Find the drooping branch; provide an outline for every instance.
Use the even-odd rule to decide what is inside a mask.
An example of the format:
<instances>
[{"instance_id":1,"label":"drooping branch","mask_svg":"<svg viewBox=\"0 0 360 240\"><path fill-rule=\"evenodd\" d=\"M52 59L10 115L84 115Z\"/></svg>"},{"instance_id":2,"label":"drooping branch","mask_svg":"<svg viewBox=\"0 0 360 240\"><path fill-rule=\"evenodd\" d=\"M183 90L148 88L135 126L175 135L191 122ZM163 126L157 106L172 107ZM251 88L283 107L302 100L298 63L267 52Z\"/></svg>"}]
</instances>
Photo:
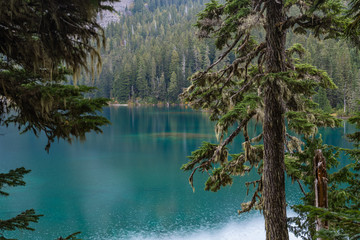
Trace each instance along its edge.
<instances>
[{"instance_id":1,"label":"drooping branch","mask_svg":"<svg viewBox=\"0 0 360 240\"><path fill-rule=\"evenodd\" d=\"M266 49L266 45L263 41L263 43L259 44L256 48L249 52L245 55L241 57L238 58L224 70L221 70L226 72L226 71L230 70L229 73L229 78L231 77L230 74L235 72L237 69L239 64L244 63L245 63L245 69L253 59L257 57L259 53L265 49ZM239 47L238 51L240 51L246 47L248 42L248 39L249 35L247 35L247 36L244 40L242 45ZM247 77L246 75L245 78Z\"/></svg>"},{"instance_id":2,"label":"drooping branch","mask_svg":"<svg viewBox=\"0 0 360 240\"><path fill-rule=\"evenodd\" d=\"M256 185L257 183L257 187L252 197L250 202L244 203L241 204L242 210L238 210L238 214L239 214L251 211L254 207L258 209L258 210L262 209L262 198L260 194L261 194L262 188L262 179L251 182L247 182L246 184L247 188L247 194L249 190L249 185Z\"/></svg>"},{"instance_id":3,"label":"drooping branch","mask_svg":"<svg viewBox=\"0 0 360 240\"><path fill-rule=\"evenodd\" d=\"M299 16L294 16L288 17L286 21L282 22L280 26L279 26L282 30L286 30L290 28L294 29L295 33L305 34L308 29L314 31L316 37L318 37L323 34L328 34L328 36L335 37L345 33L345 27L343 22L339 19L334 18L332 15L319 16L314 14L310 16L307 14L303 14Z\"/></svg>"},{"instance_id":4,"label":"drooping branch","mask_svg":"<svg viewBox=\"0 0 360 240\"><path fill-rule=\"evenodd\" d=\"M44 216L42 215L37 215L33 209L31 209L25 211L18 215L10 219L6 220L0 220L0 231L13 231L17 229L28 230L34 231L34 228L33 228L28 225L32 222L37 223L40 217ZM3 238L0 237L0 239L5 239Z\"/></svg>"},{"instance_id":5,"label":"drooping branch","mask_svg":"<svg viewBox=\"0 0 360 240\"><path fill-rule=\"evenodd\" d=\"M8 193L3 191L2 189L7 186L12 187L25 185L25 181L23 181L23 179L24 175L30 172L30 170L28 170L23 167L12 170L10 170L9 173L0 173L0 195L4 196L8 196L9 195Z\"/></svg>"},{"instance_id":6,"label":"drooping branch","mask_svg":"<svg viewBox=\"0 0 360 240\"><path fill-rule=\"evenodd\" d=\"M241 131L246 125L251 118L256 114L256 111L254 110L252 111L251 111L245 119L244 118L236 129L223 143L218 146L212 157L212 158L208 161L213 162L215 159L223 149L226 146L233 141L233 140Z\"/></svg>"}]
</instances>

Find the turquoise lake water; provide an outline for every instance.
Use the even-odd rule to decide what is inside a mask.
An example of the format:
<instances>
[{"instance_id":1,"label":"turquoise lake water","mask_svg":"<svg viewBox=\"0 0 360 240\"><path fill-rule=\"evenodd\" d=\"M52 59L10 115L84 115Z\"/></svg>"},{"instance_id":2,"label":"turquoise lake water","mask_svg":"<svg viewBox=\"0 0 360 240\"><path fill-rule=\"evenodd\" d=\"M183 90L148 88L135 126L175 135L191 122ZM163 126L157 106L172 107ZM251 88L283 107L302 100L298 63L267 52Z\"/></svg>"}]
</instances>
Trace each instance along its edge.
<instances>
[{"instance_id":1,"label":"turquoise lake water","mask_svg":"<svg viewBox=\"0 0 360 240\"><path fill-rule=\"evenodd\" d=\"M5 236L21 239L46 240L68 235L81 230L80 238L93 240L108 239L112 240L125 239L234 239L257 240L264 239L263 219L259 213L255 212L238 216L237 211L240 207L240 203L248 199L244 182L254 179L257 175L251 175L241 179L237 179L231 187L224 188L217 193L203 191L205 176L195 175L195 194L188 183L189 173L181 171L180 167L187 162L186 157L200 145L202 141L215 141L213 127L206 114L178 107L168 108L144 108L111 107L104 110L104 115L111 120L112 125L103 128L104 134L89 134L85 143L75 142L71 145L62 141L53 144L48 155L44 150L46 139L42 137L37 138L30 134L19 135L17 129L13 127L0 129L0 173L23 166L33 171L25 177L27 186L4 189L12 195L0 198L0 219L6 219L12 217L24 210L34 208L38 214L44 214L38 224L32 224L36 232L20 231ZM355 132L354 127L347 125L341 128L320 130L326 143L346 147L350 147L343 134ZM299 202L301 195L299 188L288 179L286 188L288 205ZM233 151L240 150L240 139L231 146ZM255 135L261 128L254 124L249 131Z\"/></svg>"}]
</instances>

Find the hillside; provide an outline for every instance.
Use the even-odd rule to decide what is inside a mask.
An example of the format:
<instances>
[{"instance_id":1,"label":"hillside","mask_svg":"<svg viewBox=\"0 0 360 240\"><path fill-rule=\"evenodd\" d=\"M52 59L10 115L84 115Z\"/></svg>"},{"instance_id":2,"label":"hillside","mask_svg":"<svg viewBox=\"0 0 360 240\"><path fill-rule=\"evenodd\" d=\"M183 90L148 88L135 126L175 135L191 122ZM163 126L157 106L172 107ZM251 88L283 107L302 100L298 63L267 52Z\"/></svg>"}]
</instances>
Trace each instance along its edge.
<instances>
[{"instance_id":1,"label":"hillside","mask_svg":"<svg viewBox=\"0 0 360 240\"><path fill-rule=\"evenodd\" d=\"M107 27L110 23L114 22L118 22L120 19L120 15L125 13L126 9L130 9L132 7L134 0L122 0L119 2L117 2L113 4L113 8L114 8L116 12L112 12L106 11L102 12L97 21L102 27Z\"/></svg>"},{"instance_id":2,"label":"hillside","mask_svg":"<svg viewBox=\"0 0 360 240\"><path fill-rule=\"evenodd\" d=\"M221 51L215 49L213 40L209 39L199 40L196 34L196 30L193 26L196 22L196 15L204 8L205 0L166 0L162 1L152 0L137 0L133 2L124 0L115 6L122 13L128 6L129 14L119 14L116 22L112 16L103 17L104 22L101 24L109 23L105 29L107 40L107 49L102 52L103 60L103 68L100 78L96 79L95 84L99 89L96 95L111 98L122 103L130 101L153 103L162 102L178 102L178 96L189 83L187 79L195 72L203 69L215 60ZM317 89L318 93L314 98L321 108L329 112L337 110L340 114L358 109L360 69L360 58L358 52L345 42L332 40L318 41L310 34L300 35L289 33L287 41L289 46L295 43L301 43L308 50L302 61L316 66L327 71L329 75L337 85L338 89L332 90ZM260 29L258 33L258 42L262 39L263 35ZM229 62L235 57L235 53L230 53ZM84 80L84 84L92 84Z\"/></svg>"}]
</instances>

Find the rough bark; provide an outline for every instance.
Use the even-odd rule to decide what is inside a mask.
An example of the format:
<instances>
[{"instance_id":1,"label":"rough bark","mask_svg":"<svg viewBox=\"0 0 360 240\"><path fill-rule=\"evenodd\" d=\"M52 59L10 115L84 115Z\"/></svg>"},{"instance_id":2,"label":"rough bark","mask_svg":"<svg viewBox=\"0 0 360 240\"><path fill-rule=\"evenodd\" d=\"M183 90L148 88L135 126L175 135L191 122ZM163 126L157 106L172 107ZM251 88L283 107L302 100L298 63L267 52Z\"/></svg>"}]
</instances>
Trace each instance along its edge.
<instances>
[{"instance_id":1,"label":"rough bark","mask_svg":"<svg viewBox=\"0 0 360 240\"><path fill-rule=\"evenodd\" d=\"M280 84L281 79L275 77L270 80L265 90L265 109L264 132L264 159L263 182L264 211L266 234L266 240L289 240L287 226L285 190L285 176L284 151L285 131L284 110ZM266 61L266 71L269 73L277 73L285 71L285 48L286 32L279 29L279 23L284 22L285 16L283 12L283 2L280 0L269 0L266 7L267 11L266 40L267 44Z\"/></svg>"},{"instance_id":2,"label":"rough bark","mask_svg":"<svg viewBox=\"0 0 360 240\"><path fill-rule=\"evenodd\" d=\"M315 192L315 206L321 208L328 208L328 204L327 183L327 177L326 160L324 156L323 155L321 150L316 150L315 152L314 163L313 169L315 178L314 182ZM328 223L327 221L323 221L317 217L316 222L316 231L319 231L321 229L328 228ZM322 240L319 237L318 240Z\"/></svg>"},{"instance_id":3,"label":"rough bark","mask_svg":"<svg viewBox=\"0 0 360 240\"><path fill-rule=\"evenodd\" d=\"M344 110L345 115L346 113L346 83L345 83L343 91L344 91L343 98Z\"/></svg>"}]
</instances>

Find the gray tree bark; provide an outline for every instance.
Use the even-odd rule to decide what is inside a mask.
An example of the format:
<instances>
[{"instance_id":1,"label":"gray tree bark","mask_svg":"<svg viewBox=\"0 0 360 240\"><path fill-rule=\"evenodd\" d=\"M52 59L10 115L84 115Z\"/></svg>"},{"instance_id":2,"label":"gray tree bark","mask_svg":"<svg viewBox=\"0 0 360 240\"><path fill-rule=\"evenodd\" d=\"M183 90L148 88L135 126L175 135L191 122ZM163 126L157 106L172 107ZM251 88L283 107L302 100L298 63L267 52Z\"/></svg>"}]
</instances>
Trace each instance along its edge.
<instances>
[{"instance_id":1,"label":"gray tree bark","mask_svg":"<svg viewBox=\"0 0 360 240\"><path fill-rule=\"evenodd\" d=\"M264 140L264 159L263 182L264 211L266 234L266 240L289 240L287 226L285 188L285 173L284 152L285 130L284 110L283 101L281 94L280 79L276 76L268 81L265 91L265 101ZM266 8L266 16L267 24L265 28L266 32L267 51L266 54L266 71L269 73L277 73L285 71L285 48L286 32L278 28L280 23L285 22L285 16L283 12L283 0L268 0Z\"/></svg>"}]
</instances>

